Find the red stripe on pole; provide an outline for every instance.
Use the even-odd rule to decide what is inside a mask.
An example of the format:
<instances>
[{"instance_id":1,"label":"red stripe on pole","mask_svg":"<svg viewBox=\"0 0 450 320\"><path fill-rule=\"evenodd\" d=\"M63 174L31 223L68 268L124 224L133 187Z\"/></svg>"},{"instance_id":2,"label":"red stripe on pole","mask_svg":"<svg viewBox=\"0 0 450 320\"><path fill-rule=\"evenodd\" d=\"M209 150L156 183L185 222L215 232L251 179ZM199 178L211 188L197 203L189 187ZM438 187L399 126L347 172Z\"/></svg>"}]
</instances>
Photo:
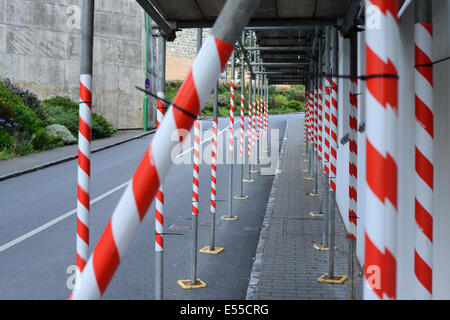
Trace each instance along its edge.
<instances>
[{"instance_id":1,"label":"red stripe on pole","mask_svg":"<svg viewBox=\"0 0 450 320\"><path fill-rule=\"evenodd\" d=\"M80 94L79 94L81 102L85 103L90 109L92 104L91 102L92 98L92 95L89 88L86 88L80 80Z\"/></svg>"},{"instance_id":2,"label":"red stripe on pole","mask_svg":"<svg viewBox=\"0 0 450 320\"><path fill-rule=\"evenodd\" d=\"M416 44L415 47L415 65L420 65L431 64L431 58L426 55ZM429 66L417 66L415 71L419 72L433 87L433 71L431 67Z\"/></svg>"},{"instance_id":3,"label":"red stripe on pole","mask_svg":"<svg viewBox=\"0 0 450 320\"><path fill-rule=\"evenodd\" d=\"M414 272L417 278L420 282L430 293L431 295L432 291L432 270L428 264L420 257L416 251L414 251Z\"/></svg>"},{"instance_id":4,"label":"red stripe on pole","mask_svg":"<svg viewBox=\"0 0 450 320\"><path fill-rule=\"evenodd\" d=\"M90 159L83 154L79 148L78 153L78 164L81 169L89 176L90 174Z\"/></svg>"},{"instance_id":5,"label":"red stripe on pole","mask_svg":"<svg viewBox=\"0 0 450 320\"><path fill-rule=\"evenodd\" d=\"M356 179L357 177L357 168L356 164L350 163L349 164L349 173L350 175L355 177Z\"/></svg>"},{"instance_id":6,"label":"red stripe on pole","mask_svg":"<svg viewBox=\"0 0 450 320\"><path fill-rule=\"evenodd\" d=\"M392 15L394 19L398 22L398 4L395 3L399 0L370 0L371 3L376 6L381 10L384 15L388 12Z\"/></svg>"},{"instance_id":7,"label":"red stripe on pole","mask_svg":"<svg viewBox=\"0 0 450 320\"><path fill-rule=\"evenodd\" d=\"M192 68L179 90L173 102L176 105L182 108L188 112L193 115L199 115L200 105L199 99L193 77ZM173 108L173 114L174 120L178 129L184 129L189 132L194 120L191 116L183 112L177 108ZM183 134L186 135L185 131Z\"/></svg>"},{"instance_id":8,"label":"red stripe on pole","mask_svg":"<svg viewBox=\"0 0 450 320\"><path fill-rule=\"evenodd\" d=\"M90 125L85 122L80 116L79 118L79 132L82 134L84 138L90 142L91 142L91 130Z\"/></svg>"},{"instance_id":9,"label":"red stripe on pole","mask_svg":"<svg viewBox=\"0 0 450 320\"><path fill-rule=\"evenodd\" d=\"M234 49L234 46L216 37L214 37L216 47L221 64L221 66L222 70L223 70L226 64Z\"/></svg>"},{"instance_id":10,"label":"red stripe on pole","mask_svg":"<svg viewBox=\"0 0 450 320\"><path fill-rule=\"evenodd\" d=\"M350 152L352 152L356 154L357 154L357 142L354 140L349 140L349 148Z\"/></svg>"},{"instance_id":11,"label":"red stripe on pole","mask_svg":"<svg viewBox=\"0 0 450 320\"><path fill-rule=\"evenodd\" d=\"M434 132L433 113L431 109L416 95L415 98L415 112L416 120L426 131L431 137L432 139L434 136Z\"/></svg>"},{"instance_id":12,"label":"red stripe on pole","mask_svg":"<svg viewBox=\"0 0 450 320\"><path fill-rule=\"evenodd\" d=\"M162 248L164 247L164 240L162 236L157 232L155 230L155 240L158 245Z\"/></svg>"},{"instance_id":13,"label":"red stripe on pole","mask_svg":"<svg viewBox=\"0 0 450 320\"><path fill-rule=\"evenodd\" d=\"M81 273L83 271L86 264L86 260L84 259L77 253L76 256L76 265L79 269ZM69 300L71 299L69 296Z\"/></svg>"},{"instance_id":14,"label":"red stripe on pole","mask_svg":"<svg viewBox=\"0 0 450 320\"><path fill-rule=\"evenodd\" d=\"M383 291L386 295L392 299L396 299L396 259L394 255L389 251L387 247L385 248L384 261L383 270L382 285Z\"/></svg>"},{"instance_id":15,"label":"red stripe on pole","mask_svg":"<svg viewBox=\"0 0 450 320\"><path fill-rule=\"evenodd\" d=\"M89 244L89 229L78 217L77 219L77 235L87 244Z\"/></svg>"},{"instance_id":16,"label":"red stripe on pole","mask_svg":"<svg viewBox=\"0 0 450 320\"><path fill-rule=\"evenodd\" d=\"M365 277L367 282L366 285L369 285L374 293L382 300L382 285L384 273L383 270L384 258L384 254L374 245L369 236L365 232L365 254L364 269Z\"/></svg>"},{"instance_id":17,"label":"red stripe on pole","mask_svg":"<svg viewBox=\"0 0 450 320\"><path fill-rule=\"evenodd\" d=\"M349 198L355 200L353 201L357 202L357 191L354 187L350 186L349 189Z\"/></svg>"},{"instance_id":18,"label":"red stripe on pole","mask_svg":"<svg viewBox=\"0 0 450 320\"><path fill-rule=\"evenodd\" d=\"M384 203L385 193L385 182L383 174L385 167L385 162L384 158L372 145L370 141L366 137L366 177L367 183L370 188L375 195L380 201Z\"/></svg>"},{"instance_id":19,"label":"red stripe on pole","mask_svg":"<svg viewBox=\"0 0 450 320\"><path fill-rule=\"evenodd\" d=\"M426 237L432 242L433 240L433 218L423 206L415 199L415 217L416 223L419 228Z\"/></svg>"},{"instance_id":20,"label":"red stripe on pole","mask_svg":"<svg viewBox=\"0 0 450 320\"><path fill-rule=\"evenodd\" d=\"M158 178L158 174L151 158L152 152L150 144L146 154L141 161L133 177L132 181L132 185L133 193L141 222L144 217L158 189L160 183Z\"/></svg>"},{"instance_id":21,"label":"red stripe on pole","mask_svg":"<svg viewBox=\"0 0 450 320\"><path fill-rule=\"evenodd\" d=\"M90 204L89 195L79 184L78 187L78 195L77 197L79 202L89 211L90 207Z\"/></svg>"},{"instance_id":22,"label":"red stripe on pole","mask_svg":"<svg viewBox=\"0 0 450 320\"><path fill-rule=\"evenodd\" d=\"M385 195L386 197L397 210L397 179L398 175L397 171L397 165L395 161L390 155L391 154L386 154L385 165L385 172L386 176L385 180L386 184Z\"/></svg>"},{"instance_id":23,"label":"red stripe on pole","mask_svg":"<svg viewBox=\"0 0 450 320\"><path fill-rule=\"evenodd\" d=\"M394 78L382 77L367 78L366 86L374 98L380 103L382 107L386 108L388 102L392 108L397 112L398 90L392 90L392 88L396 88L398 84L398 80ZM366 60L371 62L366 64L366 71L367 75L378 74L397 74L397 71L394 65L389 58L387 64L382 60L372 51L368 45L366 45Z\"/></svg>"},{"instance_id":24,"label":"red stripe on pole","mask_svg":"<svg viewBox=\"0 0 450 320\"><path fill-rule=\"evenodd\" d=\"M432 189L433 189L433 165L420 151L416 146L415 151L415 166L417 174L421 177L424 182Z\"/></svg>"},{"instance_id":25,"label":"red stripe on pole","mask_svg":"<svg viewBox=\"0 0 450 320\"><path fill-rule=\"evenodd\" d=\"M99 290L102 295L105 290L120 262L120 258L115 242L112 231L111 218L108 224L93 253L93 266Z\"/></svg>"}]
</instances>

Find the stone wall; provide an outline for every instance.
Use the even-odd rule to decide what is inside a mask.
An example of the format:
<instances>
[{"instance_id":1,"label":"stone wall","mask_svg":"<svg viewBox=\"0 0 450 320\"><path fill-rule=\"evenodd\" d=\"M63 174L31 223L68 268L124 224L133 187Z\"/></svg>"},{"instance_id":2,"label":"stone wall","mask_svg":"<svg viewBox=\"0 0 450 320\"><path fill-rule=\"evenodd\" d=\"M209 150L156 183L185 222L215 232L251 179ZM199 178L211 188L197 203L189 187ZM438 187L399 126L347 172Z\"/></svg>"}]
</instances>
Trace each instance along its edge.
<instances>
[{"instance_id":1,"label":"stone wall","mask_svg":"<svg viewBox=\"0 0 450 320\"><path fill-rule=\"evenodd\" d=\"M189 71L196 55L197 29L193 28L194 29L185 29L178 31L176 39L172 42L167 42L166 57L166 80L183 80ZM204 42L209 33L210 29L203 29L202 36Z\"/></svg>"},{"instance_id":2,"label":"stone wall","mask_svg":"<svg viewBox=\"0 0 450 320\"><path fill-rule=\"evenodd\" d=\"M42 99L56 95L67 96L77 102L79 91L80 57L81 37L80 32L81 0L0 0L0 76L11 78L14 82L34 92ZM135 1L125 0L95 0L94 48L93 91L94 111L103 115L118 128L133 128L142 127L142 114L143 94L134 89L135 85L144 84L145 48L145 23L144 12Z\"/></svg>"}]
</instances>

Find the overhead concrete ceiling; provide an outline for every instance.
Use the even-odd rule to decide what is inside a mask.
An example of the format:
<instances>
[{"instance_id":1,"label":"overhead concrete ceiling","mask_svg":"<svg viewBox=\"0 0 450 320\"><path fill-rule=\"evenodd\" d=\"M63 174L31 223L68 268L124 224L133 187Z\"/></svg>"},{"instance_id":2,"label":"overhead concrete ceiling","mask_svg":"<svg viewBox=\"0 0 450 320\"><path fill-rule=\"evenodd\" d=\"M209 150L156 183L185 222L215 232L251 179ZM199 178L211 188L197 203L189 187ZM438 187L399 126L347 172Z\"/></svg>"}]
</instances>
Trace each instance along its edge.
<instances>
[{"instance_id":1,"label":"overhead concrete ceiling","mask_svg":"<svg viewBox=\"0 0 450 320\"><path fill-rule=\"evenodd\" d=\"M275 30L255 30L257 39L257 45L261 47L270 47L277 46L291 47L296 46L300 48L297 53L292 47L288 50L266 51L259 53L263 62L306 62L310 61L308 57L311 53L303 49L312 46L314 35L314 26L336 25L338 19L343 19L347 13L353 0L260 0L257 10L249 22L248 27L266 27L281 26L286 28ZM159 13L173 28L180 29L186 28L211 27L227 0L148 0ZM305 65L292 67L264 66L264 72L274 71L278 72L285 71L286 74L271 74L266 75L270 83L304 83L305 77L294 73L309 71L309 66ZM309 26L308 30L294 29L299 26Z\"/></svg>"}]
</instances>

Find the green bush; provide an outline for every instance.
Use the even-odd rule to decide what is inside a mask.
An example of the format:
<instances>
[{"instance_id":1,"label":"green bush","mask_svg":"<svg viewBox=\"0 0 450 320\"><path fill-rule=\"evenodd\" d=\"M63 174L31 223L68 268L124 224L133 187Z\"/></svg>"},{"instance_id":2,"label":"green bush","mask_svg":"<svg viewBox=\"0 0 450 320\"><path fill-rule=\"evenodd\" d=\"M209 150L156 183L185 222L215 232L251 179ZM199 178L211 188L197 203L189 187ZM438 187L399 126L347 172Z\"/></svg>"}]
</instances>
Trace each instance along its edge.
<instances>
[{"instance_id":1,"label":"green bush","mask_svg":"<svg viewBox=\"0 0 450 320\"><path fill-rule=\"evenodd\" d=\"M16 144L16 140L14 136L8 133L3 130L0 130L0 150L5 151L9 151L13 149L15 144Z\"/></svg>"},{"instance_id":2,"label":"green bush","mask_svg":"<svg viewBox=\"0 0 450 320\"><path fill-rule=\"evenodd\" d=\"M301 103L298 101L294 100L290 100L289 102L288 100L287 107L293 109L300 110L301 106Z\"/></svg>"},{"instance_id":3,"label":"green bush","mask_svg":"<svg viewBox=\"0 0 450 320\"><path fill-rule=\"evenodd\" d=\"M79 115L78 104L65 97L56 96L42 101L41 106L41 116L47 125L56 124L60 124L64 126L76 137L78 136L78 129ZM93 112L92 115L92 122L91 129L92 139L104 138L112 135L116 130L114 126L101 116Z\"/></svg>"}]
</instances>

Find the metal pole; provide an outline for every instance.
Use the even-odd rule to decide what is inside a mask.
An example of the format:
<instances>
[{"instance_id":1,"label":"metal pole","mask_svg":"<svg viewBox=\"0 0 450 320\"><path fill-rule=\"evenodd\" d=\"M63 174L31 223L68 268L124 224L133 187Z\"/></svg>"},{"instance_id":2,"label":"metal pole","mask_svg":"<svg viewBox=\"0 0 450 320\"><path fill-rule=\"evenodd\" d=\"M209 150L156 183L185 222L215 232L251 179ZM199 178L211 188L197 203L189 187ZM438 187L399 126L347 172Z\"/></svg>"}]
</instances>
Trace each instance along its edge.
<instances>
[{"instance_id":1,"label":"metal pole","mask_svg":"<svg viewBox=\"0 0 450 320\"><path fill-rule=\"evenodd\" d=\"M150 91L155 94L157 90L157 54L156 37L153 33L157 31L156 30L152 30L150 29L149 39L150 43L150 77L149 75L151 85L149 91ZM149 101L151 108L149 109L152 113L152 119L154 119L154 115L155 115L154 111L157 109L153 107L158 103L154 97L149 97Z\"/></svg>"},{"instance_id":2,"label":"metal pole","mask_svg":"<svg viewBox=\"0 0 450 320\"><path fill-rule=\"evenodd\" d=\"M323 244L325 248L328 246L329 232L328 201L329 195L329 175L328 171L329 165L327 158L327 154L329 153L327 145L325 141L330 138L327 134L327 126L329 126L326 116L327 110L326 101L328 97L327 92L328 88L328 83L327 78L322 78L323 88L323 123L323 130L322 132L323 138L322 148L323 152L322 156L323 166L324 171L322 177L323 199L323 221L324 225ZM330 26L325 26L325 49L324 53L325 71L328 75L330 71Z\"/></svg>"},{"instance_id":3,"label":"metal pole","mask_svg":"<svg viewBox=\"0 0 450 320\"><path fill-rule=\"evenodd\" d=\"M239 153L241 162L240 171L240 190L239 195L235 195L235 199L245 200L249 197L243 194L244 172L245 153L244 152L245 141L244 138L245 136L244 131L245 123L244 110L245 102L244 98L245 82L245 67L244 56L244 52L242 49L241 56L241 79L240 83L241 89L241 96L240 103L241 101L240 112L240 136ZM246 42L245 41L245 31L243 31L241 38L242 43Z\"/></svg>"},{"instance_id":4,"label":"metal pole","mask_svg":"<svg viewBox=\"0 0 450 320\"><path fill-rule=\"evenodd\" d=\"M253 90L252 109L253 107L252 120L252 164L253 170L250 172L254 173L258 173L260 171L256 169L256 123L257 119L256 104L256 89L259 75L256 75L254 81ZM252 61L257 63L257 59L256 56L257 52L255 50L253 53L253 57ZM256 43L256 39L253 38L255 37L254 33L250 36L254 39L254 43ZM259 72L259 67L257 69Z\"/></svg>"},{"instance_id":5,"label":"metal pole","mask_svg":"<svg viewBox=\"0 0 450 320\"><path fill-rule=\"evenodd\" d=\"M216 209L216 195L215 193L217 189L216 186L216 170L217 148L217 140L218 108L218 82L217 80L214 90L213 114L214 127L213 130L213 150L214 154L212 156L212 162L214 174L213 176L214 180L213 179L214 185L214 192L213 199L211 199L211 216L210 237L210 245L209 250L214 253L215 249L215 223L216 217L215 219Z\"/></svg>"},{"instance_id":6,"label":"metal pole","mask_svg":"<svg viewBox=\"0 0 450 320\"><path fill-rule=\"evenodd\" d=\"M328 275L330 279L334 279L334 262L335 240L335 217L336 195L336 188L335 183L330 193L330 205L329 216L330 226L329 230L330 232L329 239L330 245L328 255ZM338 58L338 33L336 28L333 28L332 35L332 39L333 43L332 48L333 51L331 71L332 73L337 74ZM331 153L330 156L330 163L336 164L337 161ZM335 147L335 140L330 136L330 147ZM330 98L330 108L334 108L332 100L333 95L331 93ZM331 169L331 179L336 179L335 173ZM330 115L335 113L330 110ZM331 131L331 122L330 124L330 133ZM330 118L332 122L332 118L330 117ZM336 114L337 117L337 111Z\"/></svg>"},{"instance_id":7,"label":"metal pole","mask_svg":"<svg viewBox=\"0 0 450 320\"><path fill-rule=\"evenodd\" d=\"M349 236L348 261L348 269L349 275L348 282L349 280L348 287L348 299L352 300L356 299L355 278L356 264L355 266L356 242L356 236ZM350 36L350 75L357 75L357 36L355 32ZM356 216L356 207L354 213ZM356 136L353 138L356 139Z\"/></svg>"},{"instance_id":8,"label":"metal pole","mask_svg":"<svg viewBox=\"0 0 450 320\"><path fill-rule=\"evenodd\" d=\"M260 160L260 106L261 86L261 81L262 77L261 75L257 75L257 90L256 94L257 114L257 141L256 149L257 147L256 154L257 158L256 163L257 166L261 165ZM262 71L262 67L260 66L259 65L258 70L258 71ZM260 57L258 56L256 61L260 62Z\"/></svg>"},{"instance_id":9,"label":"metal pole","mask_svg":"<svg viewBox=\"0 0 450 320\"><path fill-rule=\"evenodd\" d=\"M155 270L155 300L163 300L163 260L164 248L163 244L164 220L164 198L163 187L161 185L157 194L156 210L157 210L155 218ZM165 62L166 54L166 41L161 35L158 39L158 55L157 59L158 67L158 97L164 98L165 86L165 70L166 66ZM165 106L161 100L158 100L158 108L164 108ZM162 109L157 111L164 114L166 110ZM157 243L159 239L161 243Z\"/></svg>"},{"instance_id":10,"label":"metal pole","mask_svg":"<svg viewBox=\"0 0 450 320\"><path fill-rule=\"evenodd\" d=\"M243 180L246 182L254 182L254 181L251 177L251 173L252 149L252 117L253 119L252 110L252 86L253 80L250 73L249 83L248 100L248 127L247 134L248 132L247 142L248 174L247 179ZM249 32L249 40L250 44L252 43L252 39L251 32ZM250 62L251 60L251 55L250 57Z\"/></svg>"},{"instance_id":11,"label":"metal pole","mask_svg":"<svg viewBox=\"0 0 450 320\"><path fill-rule=\"evenodd\" d=\"M197 284L197 254L198 232L198 212L197 213L192 215L192 240L191 263L191 284ZM202 43L202 28L197 28L197 55L200 50ZM198 145L196 141L196 132L200 133L198 120L195 120L194 125L194 151ZM197 210L198 211L198 192L197 193L197 199L192 198L195 203L193 203L193 213L195 205ZM198 174L198 168L196 171L196 157L194 152L194 178L196 173Z\"/></svg>"},{"instance_id":12,"label":"metal pole","mask_svg":"<svg viewBox=\"0 0 450 320\"><path fill-rule=\"evenodd\" d=\"M231 58L231 73L230 78L231 76L230 89L230 125L229 136L230 134L229 141L229 154L231 158L230 168L229 175L229 183L228 204L228 217L222 217L226 220L234 220L237 218L232 213L233 197L232 193L233 187L234 151L234 93L235 71L235 52L233 51Z\"/></svg>"},{"instance_id":13,"label":"metal pole","mask_svg":"<svg viewBox=\"0 0 450 320\"><path fill-rule=\"evenodd\" d=\"M424 300L433 299L433 238L432 234L433 226L433 192L434 186L433 181L434 161L435 157L433 153L435 149L433 138L433 69L432 65L415 68L415 91L420 100L416 99L415 106L416 123L415 136L415 149L416 159L424 158L420 161L416 160L415 167L416 182L415 187L415 222L416 226L415 243L415 249L416 253L414 267L415 271L414 284L414 298ZM415 44L424 53L415 56L415 65L428 64L432 60L433 42L432 1L415 0ZM420 150L428 150L422 155ZM427 245L423 246L425 240Z\"/></svg>"},{"instance_id":14,"label":"metal pole","mask_svg":"<svg viewBox=\"0 0 450 320\"><path fill-rule=\"evenodd\" d=\"M82 38L81 43L80 88L79 95L80 99L79 106L79 130L78 149L79 155L78 160L77 217L76 263L78 273L83 271L89 257L89 226L90 204L90 168L91 138L91 127L92 89L93 51L94 15L94 0L83 0L82 5L82 21L81 34Z\"/></svg>"},{"instance_id":15,"label":"metal pole","mask_svg":"<svg viewBox=\"0 0 450 320\"><path fill-rule=\"evenodd\" d=\"M148 67L149 63L148 59L149 51L149 34L150 18L148 14L145 14L146 25L145 40L145 79L149 78L148 77ZM148 129L148 95L146 94L144 95L143 116L143 131L147 131Z\"/></svg>"}]
</instances>

